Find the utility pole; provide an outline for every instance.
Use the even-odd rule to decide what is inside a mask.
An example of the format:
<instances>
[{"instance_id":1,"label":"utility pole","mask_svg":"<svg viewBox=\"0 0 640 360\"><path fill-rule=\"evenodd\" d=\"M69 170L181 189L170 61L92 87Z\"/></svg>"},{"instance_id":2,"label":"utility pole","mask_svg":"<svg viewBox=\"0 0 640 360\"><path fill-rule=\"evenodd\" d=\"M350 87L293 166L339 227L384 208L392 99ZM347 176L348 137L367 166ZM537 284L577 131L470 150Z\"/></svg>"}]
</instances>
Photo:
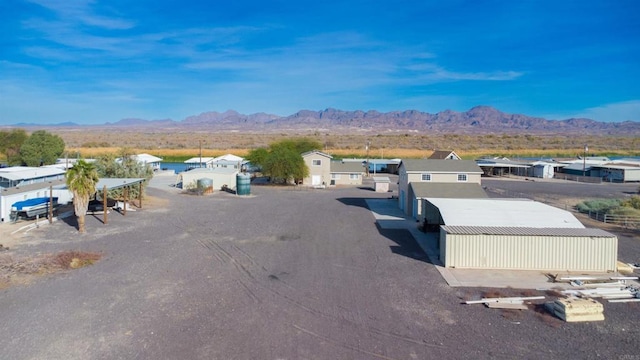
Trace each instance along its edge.
<instances>
[{"instance_id":1,"label":"utility pole","mask_svg":"<svg viewBox=\"0 0 640 360\"><path fill-rule=\"evenodd\" d=\"M585 143L584 149L583 164L583 177L586 176L586 158L588 150L588 147Z\"/></svg>"},{"instance_id":2,"label":"utility pole","mask_svg":"<svg viewBox=\"0 0 640 360\"><path fill-rule=\"evenodd\" d=\"M367 141L366 148L366 175L368 178L370 174L369 169L369 155L370 141Z\"/></svg>"},{"instance_id":3,"label":"utility pole","mask_svg":"<svg viewBox=\"0 0 640 360\"><path fill-rule=\"evenodd\" d=\"M199 164L200 162L200 168L202 168L202 140L199 140L199 153L200 159Z\"/></svg>"}]
</instances>

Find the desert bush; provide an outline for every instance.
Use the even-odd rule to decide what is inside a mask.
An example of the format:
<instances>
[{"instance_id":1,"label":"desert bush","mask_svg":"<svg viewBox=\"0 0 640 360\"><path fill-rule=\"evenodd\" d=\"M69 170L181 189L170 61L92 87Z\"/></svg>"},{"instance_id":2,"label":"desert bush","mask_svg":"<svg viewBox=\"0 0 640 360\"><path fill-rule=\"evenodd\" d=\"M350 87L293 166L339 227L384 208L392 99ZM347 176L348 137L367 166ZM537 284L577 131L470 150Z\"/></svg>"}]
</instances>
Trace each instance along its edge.
<instances>
[{"instance_id":1,"label":"desert bush","mask_svg":"<svg viewBox=\"0 0 640 360\"><path fill-rule=\"evenodd\" d=\"M632 196L632 197L623 201L621 205L625 207L634 208L632 209L640 210L640 196Z\"/></svg>"},{"instance_id":2,"label":"desert bush","mask_svg":"<svg viewBox=\"0 0 640 360\"><path fill-rule=\"evenodd\" d=\"M52 262L56 265L63 269L73 269L91 265L101 258L103 256L101 254L92 252L70 251L64 251L54 255Z\"/></svg>"},{"instance_id":3,"label":"desert bush","mask_svg":"<svg viewBox=\"0 0 640 360\"><path fill-rule=\"evenodd\" d=\"M576 205L577 210L582 213L594 212L601 213L608 213L612 210L620 207L622 203L620 199L594 199L584 201Z\"/></svg>"},{"instance_id":4,"label":"desert bush","mask_svg":"<svg viewBox=\"0 0 640 360\"><path fill-rule=\"evenodd\" d=\"M613 215L623 216L634 217L640 217L640 209L632 208L634 207L624 206L619 206L621 207L614 208L609 210L608 214Z\"/></svg>"}]
</instances>

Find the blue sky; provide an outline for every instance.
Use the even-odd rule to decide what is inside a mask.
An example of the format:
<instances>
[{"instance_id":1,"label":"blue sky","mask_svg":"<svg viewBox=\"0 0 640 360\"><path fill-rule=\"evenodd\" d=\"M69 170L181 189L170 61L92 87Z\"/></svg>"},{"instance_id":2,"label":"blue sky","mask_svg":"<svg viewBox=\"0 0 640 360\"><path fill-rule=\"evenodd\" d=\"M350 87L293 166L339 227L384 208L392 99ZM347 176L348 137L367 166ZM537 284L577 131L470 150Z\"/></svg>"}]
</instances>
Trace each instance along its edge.
<instances>
[{"instance_id":1,"label":"blue sky","mask_svg":"<svg viewBox=\"0 0 640 360\"><path fill-rule=\"evenodd\" d=\"M557 119L587 117L600 121L640 120L640 4L637 0L441 1L365 1L243 0L227 1L119 0L101 1L79 0L2 0L0 10L0 125L28 122L45 124L69 121L86 124L114 122L123 118L178 119L208 111L235 110L246 114L263 112L286 116L302 109L321 110L330 107L345 110L419 110L433 113L445 110L465 111L476 105L489 105L506 112Z\"/></svg>"}]
</instances>

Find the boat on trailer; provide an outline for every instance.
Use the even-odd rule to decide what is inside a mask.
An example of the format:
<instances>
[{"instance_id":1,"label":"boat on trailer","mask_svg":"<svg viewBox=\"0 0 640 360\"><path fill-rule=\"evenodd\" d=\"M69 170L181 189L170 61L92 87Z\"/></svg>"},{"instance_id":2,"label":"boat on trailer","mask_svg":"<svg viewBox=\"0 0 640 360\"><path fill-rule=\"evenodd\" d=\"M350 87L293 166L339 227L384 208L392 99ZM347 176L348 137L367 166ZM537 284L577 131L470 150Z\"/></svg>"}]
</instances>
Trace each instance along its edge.
<instances>
[{"instance_id":1,"label":"boat on trailer","mask_svg":"<svg viewBox=\"0 0 640 360\"><path fill-rule=\"evenodd\" d=\"M14 221L21 217L24 218L33 218L42 215L47 215L49 211L50 200L53 200L51 205L54 209L58 204L58 198L56 197L51 198L47 197L41 197L39 198L34 198L21 201L12 204L10 218Z\"/></svg>"}]
</instances>

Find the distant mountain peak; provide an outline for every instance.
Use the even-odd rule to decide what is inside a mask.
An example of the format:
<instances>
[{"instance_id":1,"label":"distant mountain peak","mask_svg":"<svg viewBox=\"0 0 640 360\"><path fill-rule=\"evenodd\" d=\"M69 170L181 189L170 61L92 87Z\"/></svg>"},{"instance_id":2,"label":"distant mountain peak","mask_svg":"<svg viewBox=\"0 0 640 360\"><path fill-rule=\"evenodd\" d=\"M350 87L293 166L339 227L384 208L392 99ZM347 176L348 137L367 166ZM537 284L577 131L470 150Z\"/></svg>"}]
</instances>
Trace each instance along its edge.
<instances>
[{"instance_id":1,"label":"distant mountain peak","mask_svg":"<svg viewBox=\"0 0 640 360\"><path fill-rule=\"evenodd\" d=\"M459 112L449 109L433 114L416 110L401 110L386 112L367 110L346 111L328 107L323 110L300 110L290 116L281 116L264 113L246 115L230 109L222 113L211 111L187 117L179 122L170 119L158 120L150 120L131 118L105 124L104 127L117 127L121 129L129 128L133 130L143 128L153 128L164 131L194 131L201 130L262 132L297 131L350 132L354 131L376 133L417 131L426 134L454 133L459 134L506 133L549 134L627 135L636 136L640 135L640 122L605 123L583 118L574 118L562 120L550 120L518 114L505 113L491 106L478 105L465 112Z\"/></svg>"}]
</instances>

